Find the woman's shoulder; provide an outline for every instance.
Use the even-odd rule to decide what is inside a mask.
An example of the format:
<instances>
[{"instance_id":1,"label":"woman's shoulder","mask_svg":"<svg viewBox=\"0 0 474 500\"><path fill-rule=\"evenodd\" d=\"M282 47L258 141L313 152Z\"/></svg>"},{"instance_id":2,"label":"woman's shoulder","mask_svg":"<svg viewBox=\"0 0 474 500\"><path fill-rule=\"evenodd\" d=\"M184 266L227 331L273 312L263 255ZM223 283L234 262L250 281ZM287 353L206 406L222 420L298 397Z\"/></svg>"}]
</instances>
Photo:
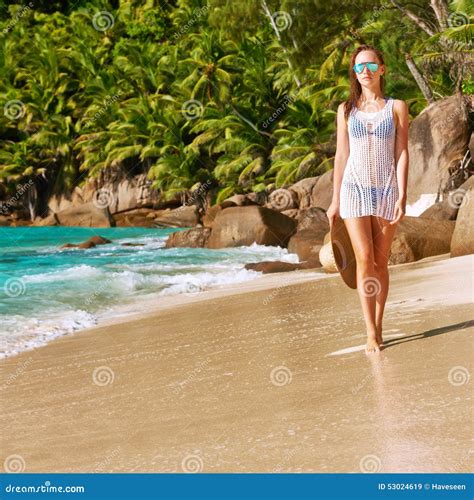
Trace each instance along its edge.
<instances>
[{"instance_id":1,"label":"woman's shoulder","mask_svg":"<svg viewBox=\"0 0 474 500\"><path fill-rule=\"evenodd\" d=\"M341 102L338 106L337 111L338 120L342 120L340 121L341 125L343 122L347 125L349 120L350 112L351 114L352 107L350 107L349 100L346 100Z\"/></svg>"},{"instance_id":2,"label":"woman's shoulder","mask_svg":"<svg viewBox=\"0 0 474 500\"><path fill-rule=\"evenodd\" d=\"M338 111L341 110L339 111L344 111L346 104L349 101L345 100L341 102L340 103L338 106Z\"/></svg>"},{"instance_id":3,"label":"woman's shoulder","mask_svg":"<svg viewBox=\"0 0 474 500\"><path fill-rule=\"evenodd\" d=\"M396 125L397 126L401 119L402 119L409 114L408 106L407 102L401 99L398 99L392 98L393 102L393 113Z\"/></svg>"},{"instance_id":4,"label":"woman's shoulder","mask_svg":"<svg viewBox=\"0 0 474 500\"><path fill-rule=\"evenodd\" d=\"M340 108L344 108L346 105L350 105L351 103L350 99L348 99L350 98L346 99L340 102L339 106L338 104L338 109Z\"/></svg>"},{"instance_id":5,"label":"woman's shoulder","mask_svg":"<svg viewBox=\"0 0 474 500\"><path fill-rule=\"evenodd\" d=\"M341 115L345 115L347 110L348 115L351 112L354 106L353 105L349 99L347 99L339 103L337 110Z\"/></svg>"},{"instance_id":6,"label":"woman's shoulder","mask_svg":"<svg viewBox=\"0 0 474 500\"><path fill-rule=\"evenodd\" d=\"M392 97L391 98L393 102L393 106L394 110L400 113L401 113L408 110L408 105L406 101Z\"/></svg>"}]
</instances>

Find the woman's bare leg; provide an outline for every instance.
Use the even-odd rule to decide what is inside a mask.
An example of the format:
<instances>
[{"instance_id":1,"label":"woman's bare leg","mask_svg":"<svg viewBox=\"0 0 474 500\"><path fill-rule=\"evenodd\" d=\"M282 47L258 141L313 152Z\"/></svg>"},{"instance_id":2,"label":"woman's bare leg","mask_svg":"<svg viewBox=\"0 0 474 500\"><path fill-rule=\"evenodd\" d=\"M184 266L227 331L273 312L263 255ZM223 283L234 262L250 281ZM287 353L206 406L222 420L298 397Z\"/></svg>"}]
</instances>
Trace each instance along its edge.
<instances>
[{"instance_id":1,"label":"woman's bare leg","mask_svg":"<svg viewBox=\"0 0 474 500\"><path fill-rule=\"evenodd\" d=\"M392 241L398 224L391 225L384 219L375 216L371 216L375 268L375 272L379 283L379 289L376 295L376 305L375 320L377 331L377 341L379 345L383 345L382 325L384 310L389 288L389 278L388 263Z\"/></svg>"},{"instance_id":2,"label":"woman's bare leg","mask_svg":"<svg viewBox=\"0 0 474 500\"><path fill-rule=\"evenodd\" d=\"M359 294L367 332L367 338L366 353L376 352L381 351L377 342L376 313L376 295L378 284L378 279L375 272L375 267L374 252L372 238L372 231L371 216L369 216L343 219L345 224L354 250L357 264L357 289Z\"/></svg>"}]
</instances>

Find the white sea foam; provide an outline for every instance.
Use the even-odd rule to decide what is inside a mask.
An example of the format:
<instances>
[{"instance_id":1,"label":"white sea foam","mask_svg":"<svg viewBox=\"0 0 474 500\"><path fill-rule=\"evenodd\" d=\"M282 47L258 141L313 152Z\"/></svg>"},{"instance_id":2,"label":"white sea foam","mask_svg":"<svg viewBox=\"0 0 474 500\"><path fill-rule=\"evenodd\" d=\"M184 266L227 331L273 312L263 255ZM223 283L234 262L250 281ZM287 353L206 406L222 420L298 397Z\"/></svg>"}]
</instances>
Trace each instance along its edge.
<instances>
[{"instance_id":1,"label":"white sea foam","mask_svg":"<svg viewBox=\"0 0 474 500\"><path fill-rule=\"evenodd\" d=\"M74 310L61 313L50 313L47 318L27 317L16 315L7 316L2 318L3 327L0 333L1 342L0 359L17 354L22 351L28 351L44 345L51 340L97 324L97 319L94 315L82 310Z\"/></svg>"},{"instance_id":2,"label":"white sea foam","mask_svg":"<svg viewBox=\"0 0 474 500\"><path fill-rule=\"evenodd\" d=\"M91 249L59 249L56 244L46 247L42 244L27 250L18 265L18 274L11 276L21 278L25 284L25 293L17 297L3 297L0 301L0 310L3 314L0 327L0 357L9 356L44 345L50 340L97 324L105 318L112 316L133 314L150 307L150 303L156 303L161 297L182 294L197 293L216 287L253 280L263 273L244 269L245 262L275 261L298 262L298 257L284 248L254 244L240 247L217 249L164 248L167 236L147 236L113 239L113 243L98 246ZM126 242L143 243L143 246L122 246ZM15 249L16 256L22 252Z\"/></svg>"},{"instance_id":3,"label":"white sea foam","mask_svg":"<svg viewBox=\"0 0 474 500\"><path fill-rule=\"evenodd\" d=\"M82 294L82 302L78 296L78 302L87 307L97 301L104 290L116 296L115 307L102 306L95 314L79 309L72 311L68 310L61 313L41 311L45 318L16 315L5 316L2 318L0 358L11 356L23 351L37 348L56 338L97 324L100 317L106 318L119 309L119 303L135 304L133 312L140 310L140 299L146 298L174 295L185 293L196 293L221 285L243 282L257 278L261 273L240 268L231 269L227 266L227 271L213 272L208 271L168 274L143 274L129 270L118 272L106 272L84 265L71 268L64 271L28 277L30 282L43 283L57 279L68 279L74 276L78 279L77 272L81 270L81 278L88 280L92 277L103 275L96 288ZM53 303L45 298L45 305Z\"/></svg>"},{"instance_id":4,"label":"white sea foam","mask_svg":"<svg viewBox=\"0 0 474 500\"><path fill-rule=\"evenodd\" d=\"M41 273L23 276L22 279L25 283L42 283L67 280L88 279L100 276L104 274L102 270L98 268L84 264L83 264L47 273Z\"/></svg>"},{"instance_id":5,"label":"white sea foam","mask_svg":"<svg viewBox=\"0 0 474 500\"><path fill-rule=\"evenodd\" d=\"M232 271L217 273L206 272L181 274L172 276L166 276L165 281L168 286L161 291L159 295L172 295L181 293L185 293L203 291L217 285L221 285L244 282L256 278L262 274L253 270L239 269Z\"/></svg>"}]
</instances>

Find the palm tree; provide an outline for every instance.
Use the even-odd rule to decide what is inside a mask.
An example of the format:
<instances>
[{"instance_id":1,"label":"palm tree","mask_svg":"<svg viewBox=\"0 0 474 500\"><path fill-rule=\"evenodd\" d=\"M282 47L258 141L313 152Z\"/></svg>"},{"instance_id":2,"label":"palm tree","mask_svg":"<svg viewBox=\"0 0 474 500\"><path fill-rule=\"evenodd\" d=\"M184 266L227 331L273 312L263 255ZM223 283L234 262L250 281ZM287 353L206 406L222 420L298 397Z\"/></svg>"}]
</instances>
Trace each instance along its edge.
<instances>
[{"instance_id":1,"label":"palm tree","mask_svg":"<svg viewBox=\"0 0 474 500\"><path fill-rule=\"evenodd\" d=\"M402 93L410 100L412 112L420 110L428 100L457 91L472 92L472 19L468 0L431 0L428 8L392 0L381 5L373 0L335 4L318 0L278 2L274 0L257 1L193 0L132 2L128 0L82 0L61 12L56 3L41 2L25 16L14 19L21 7L20 2L0 12L0 49L0 105L11 112L0 113L0 194L15 192L16 184L33 179L38 189L61 193L95 178L146 172L154 185L168 199L206 183L217 187L217 201L232 194L283 186L309 175L318 175L331 167L335 146L335 108L347 96L349 55L358 43L372 43L381 47L387 55L389 93ZM93 24L93 15L107 10L115 21L103 31ZM288 20L288 26L280 26L278 16Z\"/></svg>"},{"instance_id":2,"label":"palm tree","mask_svg":"<svg viewBox=\"0 0 474 500\"><path fill-rule=\"evenodd\" d=\"M203 102L214 102L221 105L229 100L234 76L239 73L245 62L238 54L238 47L234 42L224 39L222 31L217 33L205 31L198 34L190 34L186 39L186 44L190 49L190 56L181 61L181 71L185 71L190 74L180 82L179 88L190 90L190 99L197 99Z\"/></svg>"}]
</instances>

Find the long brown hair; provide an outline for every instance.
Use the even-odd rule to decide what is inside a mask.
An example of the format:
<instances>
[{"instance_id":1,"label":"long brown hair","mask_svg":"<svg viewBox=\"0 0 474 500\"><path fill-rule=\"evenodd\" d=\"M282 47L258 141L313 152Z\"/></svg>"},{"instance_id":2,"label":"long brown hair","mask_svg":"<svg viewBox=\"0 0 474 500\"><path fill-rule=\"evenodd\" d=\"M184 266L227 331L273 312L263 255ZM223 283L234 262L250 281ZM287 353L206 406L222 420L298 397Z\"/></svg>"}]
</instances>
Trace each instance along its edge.
<instances>
[{"instance_id":1,"label":"long brown hair","mask_svg":"<svg viewBox=\"0 0 474 500\"><path fill-rule=\"evenodd\" d=\"M378 49L371 45L359 45L354 51L351 56L349 69L350 87L350 94L344 105L344 115L347 122L348 117L353 106L356 106L358 100L362 93L362 88L354 72L353 68L357 55L361 52L367 50L373 51L376 55L380 64L384 64L384 60L382 52ZM380 78L380 86L382 94L384 96L385 82L384 73Z\"/></svg>"}]
</instances>

